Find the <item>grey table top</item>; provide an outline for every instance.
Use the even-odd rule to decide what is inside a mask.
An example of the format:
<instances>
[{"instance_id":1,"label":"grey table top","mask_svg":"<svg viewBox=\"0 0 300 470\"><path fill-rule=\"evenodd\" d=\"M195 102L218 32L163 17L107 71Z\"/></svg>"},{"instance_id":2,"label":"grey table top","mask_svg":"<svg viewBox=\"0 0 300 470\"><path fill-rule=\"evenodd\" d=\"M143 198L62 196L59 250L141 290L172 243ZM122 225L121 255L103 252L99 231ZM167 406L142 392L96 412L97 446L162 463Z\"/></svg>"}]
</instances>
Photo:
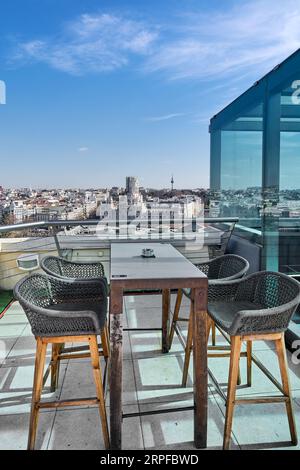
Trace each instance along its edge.
<instances>
[{"instance_id":1,"label":"grey table top","mask_svg":"<svg viewBox=\"0 0 300 470\"><path fill-rule=\"evenodd\" d=\"M205 278L206 276L195 266L188 260L175 248L171 245L167 243L113 243L111 246L111 280L126 279L130 280L159 279L182 279L186 278L193 279ZM143 248L151 248L154 250L155 258L144 258L141 256Z\"/></svg>"}]
</instances>

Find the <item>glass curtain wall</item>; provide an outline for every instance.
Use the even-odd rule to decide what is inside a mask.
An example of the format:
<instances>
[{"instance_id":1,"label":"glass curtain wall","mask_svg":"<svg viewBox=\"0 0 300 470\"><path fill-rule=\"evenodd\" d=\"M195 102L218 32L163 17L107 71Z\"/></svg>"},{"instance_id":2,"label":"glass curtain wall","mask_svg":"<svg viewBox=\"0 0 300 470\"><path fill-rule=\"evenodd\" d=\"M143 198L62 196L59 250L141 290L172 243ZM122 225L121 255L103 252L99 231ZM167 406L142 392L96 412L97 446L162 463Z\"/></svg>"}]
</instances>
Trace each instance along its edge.
<instances>
[{"instance_id":1,"label":"glass curtain wall","mask_svg":"<svg viewBox=\"0 0 300 470\"><path fill-rule=\"evenodd\" d=\"M214 215L240 217L240 224L247 228L244 233L248 238L249 233L255 234L263 246L261 264L262 269L278 270L290 274L300 274L300 49L212 119L210 127L211 139L211 207Z\"/></svg>"},{"instance_id":2,"label":"glass curtain wall","mask_svg":"<svg viewBox=\"0 0 300 470\"><path fill-rule=\"evenodd\" d=\"M300 281L300 50L299 50L277 67L222 111L211 119L210 131L211 135L211 208L213 215L239 216L243 228L238 234L262 244L261 269L279 271L295 277ZM298 310L288 332L291 343L295 337L300 339L300 314Z\"/></svg>"},{"instance_id":3,"label":"glass curtain wall","mask_svg":"<svg viewBox=\"0 0 300 470\"><path fill-rule=\"evenodd\" d=\"M246 110L238 117L224 126L221 131L221 181L222 197L220 203L220 210L221 214L229 216L237 216L241 219L241 223L248 227L257 228L261 228L260 214L262 203L261 191L262 187L262 176L261 171L256 170L262 168L263 128L262 130L263 114L263 103L253 108Z\"/></svg>"},{"instance_id":4,"label":"glass curtain wall","mask_svg":"<svg viewBox=\"0 0 300 470\"><path fill-rule=\"evenodd\" d=\"M300 73L295 73L293 76L280 92L280 166L279 189L279 200L278 209L280 218L279 229L279 269L289 274L300 273L300 164Z\"/></svg>"}]
</instances>

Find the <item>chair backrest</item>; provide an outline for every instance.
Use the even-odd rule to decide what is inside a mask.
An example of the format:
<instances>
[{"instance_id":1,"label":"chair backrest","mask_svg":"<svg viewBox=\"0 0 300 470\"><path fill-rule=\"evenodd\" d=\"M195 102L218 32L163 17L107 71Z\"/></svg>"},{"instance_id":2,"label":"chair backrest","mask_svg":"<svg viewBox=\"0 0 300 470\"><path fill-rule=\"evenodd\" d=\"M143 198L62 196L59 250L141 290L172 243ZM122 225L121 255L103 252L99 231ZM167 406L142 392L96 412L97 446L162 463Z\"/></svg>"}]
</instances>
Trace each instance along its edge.
<instances>
[{"instance_id":1,"label":"chair backrest","mask_svg":"<svg viewBox=\"0 0 300 470\"><path fill-rule=\"evenodd\" d=\"M25 312L31 326L32 332L35 336L69 336L88 333L91 334L98 333L103 327L106 315L107 307L107 294L106 287L103 282L96 283L86 280L82 280L75 283L71 280L64 280L51 276L39 274L34 274L19 281L16 285L14 291L15 298L19 301ZM85 308L89 310L88 303L93 303L95 307L99 305L99 315L101 312L101 319L96 312L89 311L88 315L83 315ZM74 307L74 311L70 311L68 306L64 306L71 303Z\"/></svg>"},{"instance_id":2,"label":"chair backrest","mask_svg":"<svg viewBox=\"0 0 300 470\"><path fill-rule=\"evenodd\" d=\"M49 281L45 275L39 274L33 274L22 279L15 285L14 292L14 296L20 303L24 308L29 308L33 306L44 308L48 307L52 302L51 287Z\"/></svg>"},{"instance_id":3,"label":"chair backrest","mask_svg":"<svg viewBox=\"0 0 300 470\"><path fill-rule=\"evenodd\" d=\"M78 262L70 261L60 257L49 256L44 258L41 262L41 266L44 271L49 275L54 277L74 279L79 279L77 278L86 279L95 279L104 278L105 274L104 267L102 263L97 261L97 262L92 261L90 262Z\"/></svg>"},{"instance_id":4,"label":"chair backrest","mask_svg":"<svg viewBox=\"0 0 300 470\"><path fill-rule=\"evenodd\" d=\"M300 301L300 284L295 280L282 273L274 272L258 272L247 277L241 281L235 294L235 301L248 301L257 305L257 313L253 312L240 319L241 323L239 326L239 334L246 334L255 332L274 333L283 332L287 330L291 319Z\"/></svg>"},{"instance_id":5,"label":"chair backrest","mask_svg":"<svg viewBox=\"0 0 300 470\"><path fill-rule=\"evenodd\" d=\"M63 275L61 258L60 258L53 256L47 256L41 260L41 267L47 274L61 276Z\"/></svg>"},{"instance_id":6,"label":"chair backrest","mask_svg":"<svg viewBox=\"0 0 300 470\"><path fill-rule=\"evenodd\" d=\"M262 272L255 275L254 274L253 296L253 302L261 305L267 309L272 309L291 302L297 304L297 298L299 304L300 285L297 281L281 273L269 272Z\"/></svg>"},{"instance_id":7,"label":"chair backrest","mask_svg":"<svg viewBox=\"0 0 300 470\"><path fill-rule=\"evenodd\" d=\"M232 280L240 278L246 275L249 268L249 264L247 260L241 257L236 255L232 255L228 254L214 259L209 262L208 265L207 275L209 280ZM201 266L198 267L201 269Z\"/></svg>"},{"instance_id":8,"label":"chair backrest","mask_svg":"<svg viewBox=\"0 0 300 470\"><path fill-rule=\"evenodd\" d=\"M249 269L249 265L248 261L244 258L236 255L232 255L228 254L223 256L221 260L218 275L218 279L229 279L227 278L236 279L242 277L246 275Z\"/></svg>"}]
</instances>

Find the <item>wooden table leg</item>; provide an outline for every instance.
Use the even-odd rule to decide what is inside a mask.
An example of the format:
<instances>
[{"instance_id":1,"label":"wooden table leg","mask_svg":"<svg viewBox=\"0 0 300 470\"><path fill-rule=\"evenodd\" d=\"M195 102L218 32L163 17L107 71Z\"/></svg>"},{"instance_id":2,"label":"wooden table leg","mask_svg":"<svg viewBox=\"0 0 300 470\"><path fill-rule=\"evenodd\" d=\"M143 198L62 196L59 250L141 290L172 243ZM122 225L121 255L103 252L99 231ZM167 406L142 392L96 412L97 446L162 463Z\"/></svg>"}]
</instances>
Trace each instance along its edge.
<instances>
[{"instance_id":1,"label":"wooden table leg","mask_svg":"<svg viewBox=\"0 0 300 470\"><path fill-rule=\"evenodd\" d=\"M162 292L162 353L168 353L169 351L169 324L170 310L170 306L171 294L169 289L164 289Z\"/></svg>"},{"instance_id":2,"label":"wooden table leg","mask_svg":"<svg viewBox=\"0 0 300 470\"><path fill-rule=\"evenodd\" d=\"M122 447L122 378L123 354L122 344L123 340L123 318L122 314L123 306L123 294L122 289L114 287L112 282L111 284L110 305L110 337L111 345L110 368L110 434L111 450L120 450Z\"/></svg>"},{"instance_id":3,"label":"wooden table leg","mask_svg":"<svg viewBox=\"0 0 300 470\"><path fill-rule=\"evenodd\" d=\"M207 448L207 423L208 391L207 360L207 344L206 333L207 311L207 286L200 288L194 289L192 293L193 303L193 345L194 391L194 403L195 407L194 414L194 440L196 448Z\"/></svg>"}]
</instances>

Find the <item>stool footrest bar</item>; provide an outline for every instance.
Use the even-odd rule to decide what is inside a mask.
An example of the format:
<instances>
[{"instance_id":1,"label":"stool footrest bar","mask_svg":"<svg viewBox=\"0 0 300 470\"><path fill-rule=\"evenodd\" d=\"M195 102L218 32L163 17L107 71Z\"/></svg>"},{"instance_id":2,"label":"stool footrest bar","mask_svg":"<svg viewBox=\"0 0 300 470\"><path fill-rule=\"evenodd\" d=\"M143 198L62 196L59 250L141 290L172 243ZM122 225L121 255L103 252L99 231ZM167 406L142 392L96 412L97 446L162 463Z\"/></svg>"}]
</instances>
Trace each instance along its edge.
<instances>
[{"instance_id":1,"label":"stool footrest bar","mask_svg":"<svg viewBox=\"0 0 300 470\"><path fill-rule=\"evenodd\" d=\"M160 331L161 333L162 329L163 328L123 328L123 331Z\"/></svg>"},{"instance_id":2,"label":"stool footrest bar","mask_svg":"<svg viewBox=\"0 0 300 470\"><path fill-rule=\"evenodd\" d=\"M253 398L237 399L235 400L235 404L239 405L248 404L257 404L262 403L260 404L269 403L280 403L289 401L289 397L283 396L272 396L266 397L260 396L262 397Z\"/></svg>"},{"instance_id":3,"label":"stool footrest bar","mask_svg":"<svg viewBox=\"0 0 300 470\"><path fill-rule=\"evenodd\" d=\"M57 402L42 402L35 405L39 408L55 408L71 406L90 405L98 405L100 401L96 398L84 398L82 399L74 399Z\"/></svg>"},{"instance_id":4,"label":"stool footrest bar","mask_svg":"<svg viewBox=\"0 0 300 470\"><path fill-rule=\"evenodd\" d=\"M69 360L73 359L88 358L90 357L90 353L86 352L87 353L83 353L73 354L75 353L69 354L61 354L58 358L57 360L62 360L69 359ZM102 357L104 352L100 351L99 354L100 357Z\"/></svg>"},{"instance_id":5,"label":"stool footrest bar","mask_svg":"<svg viewBox=\"0 0 300 470\"><path fill-rule=\"evenodd\" d=\"M78 352L82 352L89 351L89 346L85 345L83 346L72 347L66 348L62 348L61 353L64 354ZM102 345L100 344L98 344L98 349L101 349L102 347Z\"/></svg>"},{"instance_id":6,"label":"stool footrest bar","mask_svg":"<svg viewBox=\"0 0 300 470\"><path fill-rule=\"evenodd\" d=\"M122 415L123 419L128 418L151 415L162 414L187 411L191 411L195 409L194 405L189 407L172 408L168 408L160 410L151 410L142 412L130 413L123 413Z\"/></svg>"}]
</instances>

